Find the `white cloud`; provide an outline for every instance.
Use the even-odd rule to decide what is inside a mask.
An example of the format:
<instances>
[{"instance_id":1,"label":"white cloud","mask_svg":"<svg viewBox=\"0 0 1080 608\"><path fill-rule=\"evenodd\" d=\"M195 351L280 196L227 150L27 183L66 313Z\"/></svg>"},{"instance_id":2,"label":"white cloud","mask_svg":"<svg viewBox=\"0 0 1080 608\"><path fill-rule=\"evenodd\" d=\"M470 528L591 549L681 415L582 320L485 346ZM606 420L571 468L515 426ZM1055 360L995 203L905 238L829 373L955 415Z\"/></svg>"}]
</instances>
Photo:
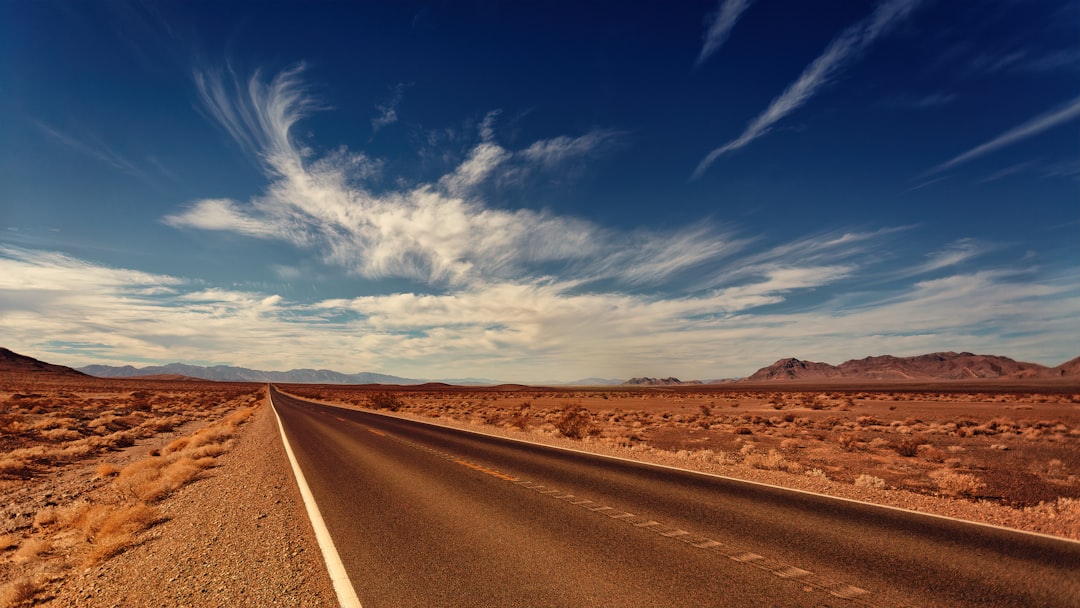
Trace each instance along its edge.
<instances>
[{"instance_id":1,"label":"white cloud","mask_svg":"<svg viewBox=\"0 0 1080 608\"><path fill-rule=\"evenodd\" d=\"M279 236L279 232L272 223L264 221L241 212L236 202L226 199L205 199L198 201L182 213L164 216L163 222L174 227L189 227L207 230L233 231L249 236L264 238L274 238Z\"/></svg>"},{"instance_id":2,"label":"white cloud","mask_svg":"<svg viewBox=\"0 0 1080 608\"><path fill-rule=\"evenodd\" d=\"M402 100L403 96L404 83L398 83L393 89L390 97L384 104L376 104L375 108L379 113L375 118L371 119L372 131L377 132L383 128L398 121L397 108Z\"/></svg>"},{"instance_id":3,"label":"white cloud","mask_svg":"<svg viewBox=\"0 0 1080 608\"><path fill-rule=\"evenodd\" d=\"M0 253L0 332L8 348L65 364L166 362L176 361L235 364L264 369L323 367L348 371L379 371L424 378L483 375L506 380L533 381L596 375L623 376L663 373L700 378L747 374L784 355L835 361L866 354L915 354L945 349L976 350L1056 364L1075 355L1075 338L1080 310L1080 278L1075 273L1038 278L1012 269L947 275L853 302L838 296L811 308L762 308L785 299L787 293L842 281L859 269L852 265L773 264L738 284L689 297L607 292L581 293L576 282L491 282L435 294L398 293L304 303L263 292L207 287L178 278L104 266L51 252L6 248ZM72 360L67 344L98 345L80 348L79 360Z\"/></svg>"},{"instance_id":4,"label":"white cloud","mask_svg":"<svg viewBox=\"0 0 1080 608\"><path fill-rule=\"evenodd\" d=\"M935 252L927 256L928 260L923 264L911 269L910 274L922 274L936 271L958 265L974 258L992 251L993 247L969 238L964 238L956 241L943 250Z\"/></svg>"},{"instance_id":5,"label":"white cloud","mask_svg":"<svg viewBox=\"0 0 1080 608\"><path fill-rule=\"evenodd\" d=\"M596 154L597 152L610 148L617 140L620 135L616 130L595 129L583 135L575 138L561 136L535 142L517 154L526 161L538 164L544 168L551 169L557 167L567 161Z\"/></svg>"},{"instance_id":6,"label":"white cloud","mask_svg":"<svg viewBox=\"0 0 1080 608\"><path fill-rule=\"evenodd\" d=\"M263 162L270 183L265 193L245 203L220 199L197 200L186 209L163 218L171 226L232 231L253 237L277 239L318 251L325 260L366 278L402 277L444 286L543 276L557 269L567 273L576 268L588 279L598 279L595 269L608 268L606 276L639 284L662 279L703 261L708 253L725 249L709 231L640 232L633 236L652 256L627 256L618 236L583 220L527 210L505 210L489 207L478 193L481 186L505 172L548 170L599 152L617 143L619 132L597 128L579 137L559 137L538 141L515 153L495 142L496 111L489 112L479 126L480 139L456 168L434 181L375 192L368 178L380 168L377 162L343 150L320 157L304 150L291 139L291 127L320 105L304 90L300 67L286 70L264 85L257 73L244 88L230 72L197 74L196 80L208 113L247 150Z\"/></svg>"},{"instance_id":7,"label":"white cloud","mask_svg":"<svg viewBox=\"0 0 1080 608\"><path fill-rule=\"evenodd\" d=\"M1064 105L1051 111L1035 117L1009 130L995 138L953 158L928 171L925 175L932 175L946 170L973 159L1034 136L1059 125L1080 117L1080 96Z\"/></svg>"},{"instance_id":8,"label":"white cloud","mask_svg":"<svg viewBox=\"0 0 1080 608\"><path fill-rule=\"evenodd\" d=\"M719 49L727 39L731 31L741 15L753 2L753 0L720 0L716 12L710 15L710 20L708 28L705 34L702 48L695 62L695 67L700 65Z\"/></svg>"},{"instance_id":9,"label":"white cloud","mask_svg":"<svg viewBox=\"0 0 1080 608\"><path fill-rule=\"evenodd\" d=\"M316 366L358 371L366 369L419 377L485 376L524 381L598 374L624 376L663 371L692 378L745 374L782 356L836 358L909 349L908 354L955 348L992 351L1040 360L1075 347L1061 333L1080 310L1076 277L1038 282L995 272L947 276L852 304L836 297L813 309L779 312L764 307L784 302L792 293L834 285L861 272L858 264L799 265L800 258L849 258L865 237L856 233L773 248L765 254L737 255L726 264L730 280L723 286L693 295L659 295L582 291L578 281L497 281L471 284L436 294L395 293L302 304L268 294L191 286L178 279L100 267L47 253L0 262L0 275L12 278L0 287L5 303L0 329L15 344L36 345L68 341L105 344L98 357L221 362L276 369ZM962 243L930 258L927 264L944 269L959 263L969 249ZM1025 351L1009 347L1024 332L1039 333L1022 341ZM29 276L50 278L44 285L22 281Z\"/></svg>"},{"instance_id":10,"label":"white cloud","mask_svg":"<svg viewBox=\"0 0 1080 608\"><path fill-rule=\"evenodd\" d=\"M693 179L700 178L711 165L722 155L741 148L767 133L774 124L804 104L823 87L831 83L845 66L856 58L877 39L909 15L917 6L920 0L888 0L881 3L869 17L849 27L832 40L824 52L805 68L800 77L779 96L772 101L766 110L750 122L739 137L713 150L699 163L693 174Z\"/></svg>"}]
</instances>

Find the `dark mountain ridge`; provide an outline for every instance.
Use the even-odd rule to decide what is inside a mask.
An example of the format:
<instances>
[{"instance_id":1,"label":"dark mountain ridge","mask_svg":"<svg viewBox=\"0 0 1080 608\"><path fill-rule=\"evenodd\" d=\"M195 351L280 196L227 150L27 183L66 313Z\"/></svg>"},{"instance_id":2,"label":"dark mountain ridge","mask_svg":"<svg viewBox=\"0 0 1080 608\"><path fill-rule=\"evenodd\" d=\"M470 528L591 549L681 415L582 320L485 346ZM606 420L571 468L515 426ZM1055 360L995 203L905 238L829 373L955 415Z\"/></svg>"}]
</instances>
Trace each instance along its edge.
<instances>
[{"instance_id":1,"label":"dark mountain ridge","mask_svg":"<svg viewBox=\"0 0 1080 608\"><path fill-rule=\"evenodd\" d=\"M86 377L86 375L74 369L64 366L47 363L34 358L16 353L8 349L0 347L0 373L24 374L29 373L39 375L78 377Z\"/></svg>"},{"instance_id":2,"label":"dark mountain ridge","mask_svg":"<svg viewBox=\"0 0 1080 608\"><path fill-rule=\"evenodd\" d=\"M843 379L896 381L919 380L1010 379L1067 377L1080 375L1080 357L1053 368L1039 364L1017 361L1004 356L975 354L968 352L940 352L908 357L897 357L890 355L874 356L846 361L839 365L801 360L794 358L783 359L759 370L743 381L758 382Z\"/></svg>"}]
</instances>

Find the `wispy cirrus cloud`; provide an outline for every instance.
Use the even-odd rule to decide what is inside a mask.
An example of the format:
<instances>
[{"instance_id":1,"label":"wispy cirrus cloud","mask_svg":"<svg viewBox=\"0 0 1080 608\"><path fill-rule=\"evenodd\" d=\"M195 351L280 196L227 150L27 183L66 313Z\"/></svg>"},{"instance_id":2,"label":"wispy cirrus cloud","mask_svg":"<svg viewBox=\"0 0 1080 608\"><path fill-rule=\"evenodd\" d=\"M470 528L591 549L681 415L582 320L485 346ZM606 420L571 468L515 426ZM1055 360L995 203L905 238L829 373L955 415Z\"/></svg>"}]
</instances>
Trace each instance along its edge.
<instances>
[{"instance_id":1,"label":"wispy cirrus cloud","mask_svg":"<svg viewBox=\"0 0 1080 608\"><path fill-rule=\"evenodd\" d=\"M86 132L80 136L76 135L40 121L34 121L35 125L46 135L65 146L82 154L95 159L125 173L141 179L151 184L155 184L155 178L144 168L127 156L117 152L100 138L92 133ZM156 158L148 157L146 162L163 175L173 178L171 174Z\"/></svg>"},{"instance_id":2,"label":"wispy cirrus cloud","mask_svg":"<svg viewBox=\"0 0 1080 608\"><path fill-rule=\"evenodd\" d=\"M537 141L518 153L519 157L529 163L534 163L544 168L553 169L568 161L590 156L609 149L618 143L622 133L613 129L594 129L578 137L559 136L554 138Z\"/></svg>"},{"instance_id":3,"label":"wispy cirrus cloud","mask_svg":"<svg viewBox=\"0 0 1080 608\"><path fill-rule=\"evenodd\" d=\"M905 274L916 275L929 273L956 266L992 251L997 247L969 238L962 238L957 240L944 249L928 254L926 262L907 270Z\"/></svg>"},{"instance_id":4,"label":"wispy cirrus cloud","mask_svg":"<svg viewBox=\"0 0 1080 608\"><path fill-rule=\"evenodd\" d=\"M991 140L967 151L927 171L923 176L930 176L944 171L971 160L1039 134L1052 128L1080 117L1080 96L1055 109L1037 116L1005 132Z\"/></svg>"},{"instance_id":5,"label":"wispy cirrus cloud","mask_svg":"<svg viewBox=\"0 0 1080 608\"><path fill-rule=\"evenodd\" d=\"M708 16L708 26L704 35L703 45L695 62L695 67L699 66L715 53L726 41L742 13L752 5L754 0L720 0L715 12Z\"/></svg>"},{"instance_id":6,"label":"wispy cirrus cloud","mask_svg":"<svg viewBox=\"0 0 1080 608\"><path fill-rule=\"evenodd\" d=\"M502 210L488 206L477 189L504 173L554 169L617 145L619 131L598 128L578 137L563 136L537 141L516 152L496 143L494 127L499 112L491 112L478 127L479 140L453 170L432 181L377 191L368 178L378 165L364 155L343 150L317 157L292 140L291 128L320 105L305 89L300 66L285 71L264 82L258 73L244 86L230 71L201 72L195 77L206 111L246 150L262 162L270 182L265 192L245 202L222 199L201 199L163 220L176 227L231 231L258 238L281 240L320 252L324 260L369 278L402 277L442 285L459 285L524 276L539 277L560 269L564 273L583 266L610 269L610 278L640 283L647 277L661 280L654 267L675 274L700 261L700 255L686 256L686 251L716 251L719 234L697 230L635 234L644 249L658 254L649 259L625 255L617 236L585 220L529 210Z\"/></svg>"},{"instance_id":7,"label":"wispy cirrus cloud","mask_svg":"<svg viewBox=\"0 0 1080 608\"><path fill-rule=\"evenodd\" d=\"M909 16L920 5L920 0L886 0L878 5L869 17L849 27L830 42L825 51L806 67L798 79L770 103L767 109L750 122L740 136L713 150L697 165L691 179L699 179L720 156L741 148L767 133L775 123L803 105L821 89L831 83L845 66L856 59L875 41Z\"/></svg>"}]
</instances>

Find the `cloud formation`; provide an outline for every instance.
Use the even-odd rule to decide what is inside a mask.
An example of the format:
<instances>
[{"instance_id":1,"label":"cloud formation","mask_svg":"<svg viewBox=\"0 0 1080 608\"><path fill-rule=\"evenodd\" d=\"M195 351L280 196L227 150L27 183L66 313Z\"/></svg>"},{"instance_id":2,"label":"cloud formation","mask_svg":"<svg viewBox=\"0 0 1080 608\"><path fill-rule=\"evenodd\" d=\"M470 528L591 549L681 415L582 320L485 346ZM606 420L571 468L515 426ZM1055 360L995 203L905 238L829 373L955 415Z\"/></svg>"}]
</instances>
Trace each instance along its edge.
<instances>
[{"instance_id":1,"label":"cloud formation","mask_svg":"<svg viewBox=\"0 0 1080 608\"><path fill-rule=\"evenodd\" d=\"M965 152L935 167L927 172L926 176L936 174L976 158L1034 136L1059 125L1080 117L1080 96L1055 109L1035 117L1003 133L997 137Z\"/></svg>"},{"instance_id":2,"label":"cloud formation","mask_svg":"<svg viewBox=\"0 0 1080 608\"><path fill-rule=\"evenodd\" d=\"M720 0L716 11L709 16L709 24L704 36L702 48L695 62L695 67L699 66L715 53L723 45L742 13L753 4L753 0Z\"/></svg>"},{"instance_id":3,"label":"cloud formation","mask_svg":"<svg viewBox=\"0 0 1080 608\"><path fill-rule=\"evenodd\" d=\"M371 119L372 131L377 132L383 128L398 121L397 108L402 99L404 84L399 82L393 89L390 98L384 103L380 104L376 104L375 108L379 113L375 118Z\"/></svg>"},{"instance_id":4,"label":"cloud formation","mask_svg":"<svg viewBox=\"0 0 1080 608\"><path fill-rule=\"evenodd\" d=\"M619 236L582 219L523 209L505 210L488 207L478 190L491 180L516 178L531 171L552 171L583 160L618 144L619 131L597 128L577 137L561 136L534 142L519 151L508 150L495 141L494 125L499 112L490 112L478 129L479 140L453 170L432 181L375 191L369 178L379 171L379 163L362 154L341 150L319 157L294 141L291 128L320 105L304 88L301 66L284 71L265 83L258 73L244 86L229 72L204 72L195 77L206 110L242 147L262 162L270 183L265 192L246 202L215 198L194 201L185 209L162 220L173 227L230 231L257 238L280 240L319 252L324 260L366 278L400 277L437 285L464 285L524 277L542 277L554 271L576 273L579 280L613 279L635 284L664 280L702 261L704 254L724 250L723 234L699 229L665 232L641 231L633 236L641 246L629 253Z\"/></svg>"},{"instance_id":5,"label":"cloud formation","mask_svg":"<svg viewBox=\"0 0 1080 608\"><path fill-rule=\"evenodd\" d=\"M326 367L348 372L379 371L419 378L461 377L480 369L497 379L514 381L569 380L592 374L621 377L658 372L700 378L748 374L784 355L836 362L857 354L920 354L944 347L998 353L1054 364L1076 355L1073 335L1059 330L1080 316L1080 278L1074 273L1035 279L1023 269L954 273L889 290L834 296L813 306L776 307L788 294L842 280L859 271L857 264L803 265L773 263L737 284L682 297L607 292L582 293L573 282L498 282L433 294L400 293L298 302L267 292L210 287L181 278L105 266L53 252L0 247L0 330L9 348L65 364L167 362L224 363L266 369Z\"/></svg>"},{"instance_id":6,"label":"cloud formation","mask_svg":"<svg viewBox=\"0 0 1080 608\"><path fill-rule=\"evenodd\" d=\"M804 104L822 88L831 83L845 66L859 57L872 43L910 15L919 4L921 0L886 0L880 4L869 17L849 27L832 40L824 52L806 67L798 79L770 103L767 109L750 122L740 136L713 150L697 165L691 179L699 179L720 156L743 147L767 133L773 125Z\"/></svg>"}]
</instances>

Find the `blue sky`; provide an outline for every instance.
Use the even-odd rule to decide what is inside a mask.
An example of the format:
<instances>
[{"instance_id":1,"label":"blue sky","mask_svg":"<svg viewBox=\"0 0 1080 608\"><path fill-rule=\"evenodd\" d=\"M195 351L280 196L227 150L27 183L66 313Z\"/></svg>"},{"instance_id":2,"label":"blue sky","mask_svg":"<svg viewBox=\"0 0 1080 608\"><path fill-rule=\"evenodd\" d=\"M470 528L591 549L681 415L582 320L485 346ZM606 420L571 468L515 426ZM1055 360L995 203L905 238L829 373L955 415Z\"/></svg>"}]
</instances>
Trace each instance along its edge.
<instances>
[{"instance_id":1,"label":"blue sky","mask_svg":"<svg viewBox=\"0 0 1080 608\"><path fill-rule=\"evenodd\" d=\"M786 355L833 362L873 355L969 350L1056 365L1080 351L1080 4L1039 0L981 2L723 0L719 2L330 2L280 3L0 2L0 330L3 346L60 364L228 364L267 369L310 367L383 372L418 378L483 377L522 382L645 375L708 379L741 376Z\"/></svg>"}]
</instances>

